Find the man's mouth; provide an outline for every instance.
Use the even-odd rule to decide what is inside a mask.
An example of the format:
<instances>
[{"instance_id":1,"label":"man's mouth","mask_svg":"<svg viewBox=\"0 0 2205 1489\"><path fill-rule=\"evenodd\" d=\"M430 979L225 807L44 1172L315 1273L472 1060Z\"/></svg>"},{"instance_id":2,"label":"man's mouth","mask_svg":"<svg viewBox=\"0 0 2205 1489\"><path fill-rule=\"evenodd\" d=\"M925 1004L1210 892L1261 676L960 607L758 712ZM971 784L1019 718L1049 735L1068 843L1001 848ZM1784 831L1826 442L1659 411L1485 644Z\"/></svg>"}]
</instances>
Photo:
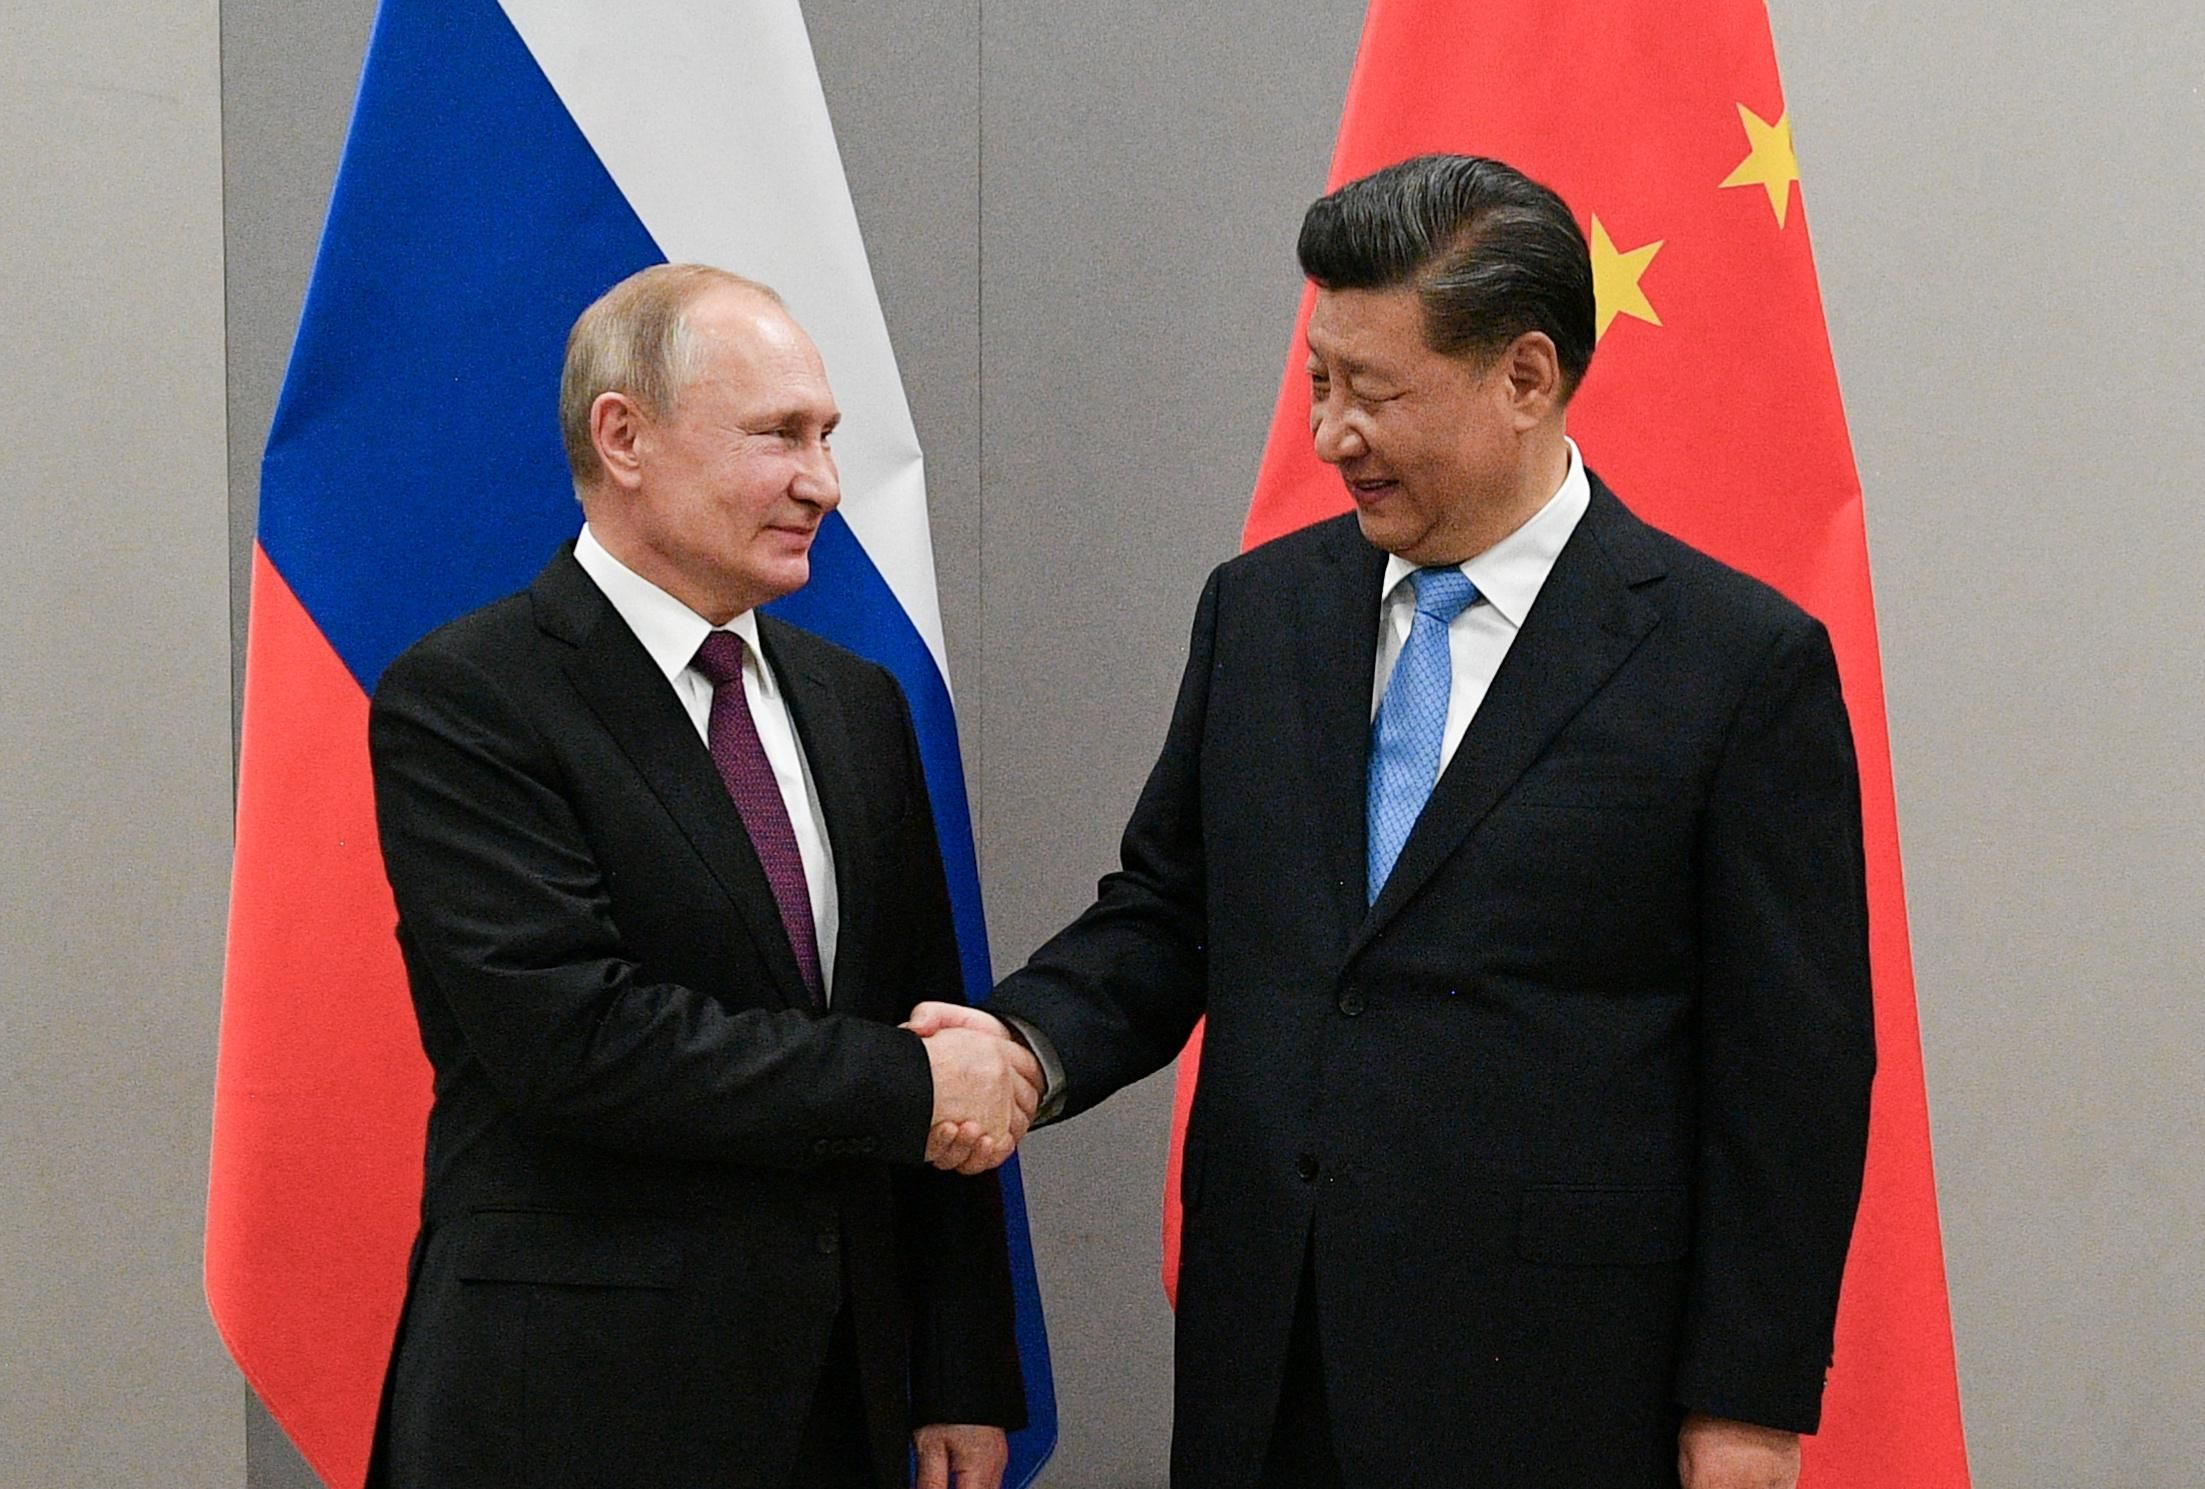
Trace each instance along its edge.
<instances>
[{"instance_id":1,"label":"man's mouth","mask_svg":"<svg viewBox=\"0 0 2205 1489\"><path fill-rule=\"evenodd\" d=\"M1367 505L1378 501L1398 487L1398 483L1394 478L1380 477L1347 478L1346 484L1356 502Z\"/></svg>"}]
</instances>

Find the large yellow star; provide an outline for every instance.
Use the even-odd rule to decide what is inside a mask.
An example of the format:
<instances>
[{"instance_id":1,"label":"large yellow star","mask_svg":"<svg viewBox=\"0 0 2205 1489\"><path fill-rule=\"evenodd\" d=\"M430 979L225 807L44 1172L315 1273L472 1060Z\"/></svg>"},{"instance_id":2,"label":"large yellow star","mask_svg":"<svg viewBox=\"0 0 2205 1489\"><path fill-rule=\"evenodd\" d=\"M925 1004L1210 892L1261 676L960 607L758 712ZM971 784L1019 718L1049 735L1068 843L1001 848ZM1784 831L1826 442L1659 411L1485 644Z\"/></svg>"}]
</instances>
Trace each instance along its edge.
<instances>
[{"instance_id":1,"label":"large yellow star","mask_svg":"<svg viewBox=\"0 0 2205 1489\"><path fill-rule=\"evenodd\" d=\"M1737 110L1751 146L1747 157L1720 185L1725 188L1749 185L1764 186L1780 229L1786 223L1792 184L1800 178L1787 110L1772 125L1741 103Z\"/></svg>"},{"instance_id":2,"label":"large yellow star","mask_svg":"<svg viewBox=\"0 0 2205 1489\"><path fill-rule=\"evenodd\" d=\"M1618 251L1597 215L1592 218L1591 256L1596 295L1596 341L1603 337L1616 317L1626 314L1657 326L1662 324L1639 281L1664 241L1657 241L1626 252Z\"/></svg>"}]
</instances>

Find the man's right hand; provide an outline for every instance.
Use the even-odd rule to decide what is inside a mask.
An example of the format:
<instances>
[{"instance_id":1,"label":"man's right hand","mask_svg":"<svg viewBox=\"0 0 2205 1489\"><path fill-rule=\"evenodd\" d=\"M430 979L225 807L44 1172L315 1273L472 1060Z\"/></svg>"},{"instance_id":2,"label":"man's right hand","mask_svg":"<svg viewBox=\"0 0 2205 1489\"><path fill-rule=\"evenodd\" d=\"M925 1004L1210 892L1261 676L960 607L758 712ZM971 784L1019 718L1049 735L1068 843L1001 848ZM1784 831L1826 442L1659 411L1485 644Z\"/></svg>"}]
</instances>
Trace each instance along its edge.
<instances>
[{"instance_id":1,"label":"man's right hand","mask_svg":"<svg viewBox=\"0 0 2205 1489\"><path fill-rule=\"evenodd\" d=\"M1031 1122L1041 1096L1043 1077L1036 1059L994 1019L966 1009L973 1019L950 1027L931 1021L907 1025L922 1034L935 1092L926 1161L948 1170L969 1175L992 1170L1011 1156Z\"/></svg>"}]
</instances>

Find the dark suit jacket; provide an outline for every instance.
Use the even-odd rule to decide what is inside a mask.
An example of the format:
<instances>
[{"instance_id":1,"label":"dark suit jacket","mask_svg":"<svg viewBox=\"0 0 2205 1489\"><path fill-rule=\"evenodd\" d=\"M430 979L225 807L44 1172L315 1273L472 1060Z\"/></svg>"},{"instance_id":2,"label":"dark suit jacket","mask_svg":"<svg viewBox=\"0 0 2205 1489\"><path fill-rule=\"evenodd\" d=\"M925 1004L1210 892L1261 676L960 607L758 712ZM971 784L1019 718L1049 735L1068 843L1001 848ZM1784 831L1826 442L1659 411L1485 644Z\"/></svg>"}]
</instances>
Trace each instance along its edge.
<instances>
[{"instance_id":1,"label":"dark suit jacket","mask_svg":"<svg viewBox=\"0 0 2205 1489\"><path fill-rule=\"evenodd\" d=\"M832 1013L813 1014L756 853L692 723L640 643L569 554L561 554L527 590L442 628L394 662L378 686L369 724L380 833L424 1045L435 1071L423 1213L370 1481L404 1486L773 1485L784 1483L839 1310L850 1309L880 1482L903 1482L910 1426L932 1420L1016 1425L1023 1416L998 1187L921 1167L933 1093L923 1045L896 1025L917 998L957 997L959 971L931 813L904 698L888 673L809 634L761 616L761 644L788 699L829 828L841 899Z\"/></svg>"},{"instance_id":2,"label":"dark suit jacket","mask_svg":"<svg viewBox=\"0 0 2205 1489\"><path fill-rule=\"evenodd\" d=\"M1672 1487L1680 1407L1794 1429L1814 1428L1863 1158L1873 1055L1857 776L1833 655L1822 627L1773 592L1639 522L1595 479L1594 495L1373 908L1365 898L1366 763L1383 557L1346 517L1273 542L1219 568L1203 593L1170 733L1094 906L997 991L990 1008L1025 1016L1056 1044L1073 1113L1173 1059L1198 1015L1209 1016L1184 1161L1173 1482L1187 1489L1251 1484L1269 1438L1299 1277L1309 1256L1333 1430L1350 1486Z\"/></svg>"}]
</instances>

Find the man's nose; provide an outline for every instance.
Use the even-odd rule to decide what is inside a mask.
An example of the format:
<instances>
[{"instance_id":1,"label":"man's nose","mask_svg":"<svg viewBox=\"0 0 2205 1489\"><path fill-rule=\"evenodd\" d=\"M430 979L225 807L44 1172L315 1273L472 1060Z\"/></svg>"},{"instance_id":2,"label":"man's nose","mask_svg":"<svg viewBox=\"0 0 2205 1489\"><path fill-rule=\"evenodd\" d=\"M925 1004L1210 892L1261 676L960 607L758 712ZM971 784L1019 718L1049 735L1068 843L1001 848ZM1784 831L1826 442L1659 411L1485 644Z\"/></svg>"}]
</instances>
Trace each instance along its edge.
<instances>
[{"instance_id":1,"label":"man's nose","mask_svg":"<svg viewBox=\"0 0 2205 1489\"><path fill-rule=\"evenodd\" d=\"M801 462L797 476L791 487L792 495L830 511L838 505L840 493L838 472L831 449L821 441L810 446Z\"/></svg>"},{"instance_id":2,"label":"man's nose","mask_svg":"<svg viewBox=\"0 0 2205 1489\"><path fill-rule=\"evenodd\" d=\"M1320 460L1336 465L1363 453L1365 446L1359 433L1331 400L1312 406L1312 427L1315 452Z\"/></svg>"}]
</instances>

